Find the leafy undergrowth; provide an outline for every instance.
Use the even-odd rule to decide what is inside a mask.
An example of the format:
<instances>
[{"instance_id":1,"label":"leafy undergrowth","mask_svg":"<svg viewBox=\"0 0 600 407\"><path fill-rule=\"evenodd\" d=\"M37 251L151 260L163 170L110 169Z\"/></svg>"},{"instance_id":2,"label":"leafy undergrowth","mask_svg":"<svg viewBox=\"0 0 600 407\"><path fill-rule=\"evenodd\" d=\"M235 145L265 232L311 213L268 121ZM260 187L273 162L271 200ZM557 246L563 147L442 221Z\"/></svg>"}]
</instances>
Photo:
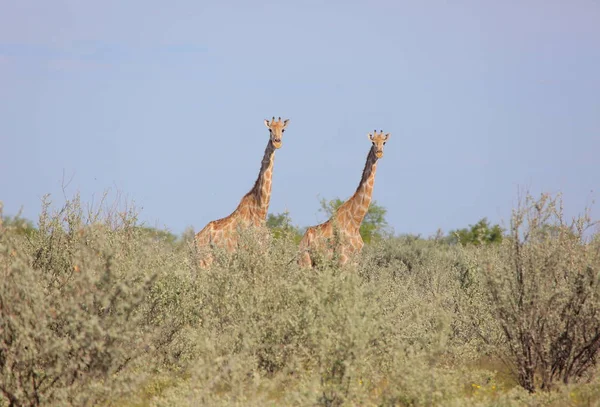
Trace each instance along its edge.
<instances>
[{"instance_id":1,"label":"leafy undergrowth","mask_svg":"<svg viewBox=\"0 0 600 407\"><path fill-rule=\"evenodd\" d=\"M301 270L293 260L298 248L292 236L242 232L241 249L232 255L216 251L214 265L208 270L199 270L192 238L166 239L139 226L134 211L104 213L84 211L77 197L55 213L45 206L36 231L25 235L0 225L0 406L70 405L145 406L212 405L268 406L354 406L584 406L600 404L600 385L596 369L600 333L599 238L585 233L586 218L567 226L555 202L545 197L517 210L511 233L500 245L469 247L413 238L387 238L365 247L357 266L340 267L324 259L315 270Z\"/></svg>"},{"instance_id":2,"label":"leafy undergrowth","mask_svg":"<svg viewBox=\"0 0 600 407\"><path fill-rule=\"evenodd\" d=\"M356 395L351 399L346 400L340 405L385 406L438 405L443 406L507 406L546 406L553 407L576 406L600 406L600 381L559 387L551 392L530 393L515 384L515 380L507 379L506 385L501 372L481 370L467 373L462 369L446 371L447 375L460 375L459 381L445 383L449 386L460 386L455 389L445 392L443 397L438 398L438 392L429 392L431 388L426 385L422 386L421 401L402 397L392 398L385 396L394 391L394 384L384 379L375 386L366 387L365 382L359 378L356 382ZM246 406L319 405L333 405L324 402L321 387L320 377L305 373L302 378L270 378L267 383L256 381L239 390L242 396L232 397L228 390L224 389L208 398L201 396L200 384L192 377L183 379L157 378L126 400L122 400L115 404L122 407L187 405L242 405Z\"/></svg>"}]
</instances>

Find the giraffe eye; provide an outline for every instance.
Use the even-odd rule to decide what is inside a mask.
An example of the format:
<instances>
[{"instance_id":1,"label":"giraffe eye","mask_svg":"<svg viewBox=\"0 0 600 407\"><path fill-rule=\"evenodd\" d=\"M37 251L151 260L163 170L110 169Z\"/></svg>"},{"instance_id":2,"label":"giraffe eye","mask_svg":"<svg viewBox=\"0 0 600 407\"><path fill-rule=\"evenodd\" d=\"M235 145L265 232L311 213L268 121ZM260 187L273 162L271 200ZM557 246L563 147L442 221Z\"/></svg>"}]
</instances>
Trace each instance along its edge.
<instances>
[{"instance_id":1,"label":"giraffe eye","mask_svg":"<svg viewBox=\"0 0 600 407\"><path fill-rule=\"evenodd\" d=\"M286 132L285 131L285 129L282 129L282 133Z\"/></svg>"},{"instance_id":2,"label":"giraffe eye","mask_svg":"<svg viewBox=\"0 0 600 407\"><path fill-rule=\"evenodd\" d=\"M387 144L385 143L387 142L383 142L383 145Z\"/></svg>"},{"instance_id":3,"label":"giraffe eye","mask_svg":"<svg viewBox=\"0 0 600 407\"><path fill-rule=\"evenodd\" d=\"M269 132L272 133L272 129L269 128Z\"/></svg>"}]
</instances>

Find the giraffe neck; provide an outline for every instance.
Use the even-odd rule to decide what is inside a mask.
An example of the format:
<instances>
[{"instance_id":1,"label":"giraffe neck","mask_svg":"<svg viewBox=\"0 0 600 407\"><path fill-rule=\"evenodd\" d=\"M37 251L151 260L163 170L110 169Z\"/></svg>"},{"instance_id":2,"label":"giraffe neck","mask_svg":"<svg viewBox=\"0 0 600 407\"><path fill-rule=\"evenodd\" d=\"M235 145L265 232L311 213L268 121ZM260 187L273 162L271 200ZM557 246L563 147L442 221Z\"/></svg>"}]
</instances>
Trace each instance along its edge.
<instances>
[{"instance_id":1,"label":"giraffe neck","mask_svg":"<svg viewBox=\"0 0 600 407\"><path fill-rule=\"evenodd\" d=\"M373 146L369 152L367 158L360 182L356 191L352 197L343 205L348 212L348 217L354 226L358 229L368 211L371 201L377 165L377 158L375 154L375 147Z\"/></svg>"},{"instance_id":2,"label":"giraffe neck","mask_svg":"<svg viewBox=\"0 0 600 407\"><path fill-rule=\"evenodd\" d=\"M268 209L270 201L273 168L274 162L275 148L271 140L269 139L261 164L260 172L254 186L247 195L253 199L255 207L255 215L262 220L266 219Z\"/></svg>"}]
</instances>

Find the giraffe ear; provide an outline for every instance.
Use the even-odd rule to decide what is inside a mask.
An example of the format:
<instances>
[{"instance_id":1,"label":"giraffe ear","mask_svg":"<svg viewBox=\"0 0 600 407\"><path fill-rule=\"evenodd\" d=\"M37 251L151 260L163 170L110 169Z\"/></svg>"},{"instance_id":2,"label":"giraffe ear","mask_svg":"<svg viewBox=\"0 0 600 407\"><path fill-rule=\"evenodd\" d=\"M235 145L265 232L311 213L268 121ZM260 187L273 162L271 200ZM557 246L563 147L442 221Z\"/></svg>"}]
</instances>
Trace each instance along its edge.
<instances>
[{"instance_id":1,"label":"giraffe ear","mask_svg":"<svg viewBox=\"0 0 600 407\"><path fill-rule=\"evenodd\" d=\"M266 119L264 121L265 126L268 128L270 128L269 121L270 120Z\"/></svg>"},{"instance_id":2,"label":"giraffe ear","mask_svg":"<svg viewBox=\"0 0 600 407\"><path fill-rule=\"evenodd\" d=\"M387 141L390 135L390 133L386 133L384 137L385 137L384 140Z\"/></svg>"},{"instance_id":3,"label":"giraffe ear","mask_svg":"<svg viewBox=\"0 0 600 407\"><path fill-rule=\"evenodd\" d=\"M369 140L373 141L373 134L369 133L368 136Z\"/></svg>"},{"instance_id":4,"label":"giraffe ear","mask_svg":"<svg viewBox=\"0 0 600 407\"><path fill-rule=\"evenodd\" d=\"M283 125L284 129L286 127L289 121L289 119L285 119L287 120L284 120Z\"/></svg>"}]
</instances>

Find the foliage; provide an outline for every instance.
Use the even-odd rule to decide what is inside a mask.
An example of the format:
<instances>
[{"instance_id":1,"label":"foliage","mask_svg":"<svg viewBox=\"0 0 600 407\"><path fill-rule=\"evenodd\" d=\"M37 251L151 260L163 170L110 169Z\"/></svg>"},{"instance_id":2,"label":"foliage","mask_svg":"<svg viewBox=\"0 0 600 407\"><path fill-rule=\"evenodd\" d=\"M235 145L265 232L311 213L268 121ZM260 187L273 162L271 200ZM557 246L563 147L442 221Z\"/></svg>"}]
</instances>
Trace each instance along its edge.
<instances>
[{"instance_id":1,"label":"foliage","mask_svg":"<svg viewBox=\"0 0 600 407\"><path fill-rule=\"evenodd\" d=\"M146 374L163 365L163 361L175 351L174 342L180 337L185 310L161 301L170 290L164 287L169 280L157 269L165 265L161 244L147 238L143 230L137 227L135 214L127 211L105 214L101 222L99 212L86 217L77 197L52 214L49 201L45 200L39 220L39 229L26 239L16 225L4 223L0 228L0 406L3 399L11 406L34 405L93 405L125 394L140 382ZM169 315L169 323L165 322L166 313L174 310L176 315Z\"/></svg>"},{"instance_id":2,"label":"foliage","mask_svg":"<svg viewBox=\"0 0 600 407\"><path fill-rule=\"evenodd\" d=\"M515 368L519 384L529 391L550 389L560 382L567 384L573 381L587 381L595 368L600 349L600 246L597 241L586 241L585 232L593 224L586 213L569 224L565 222L560 199L542 195L537 201L528 195L523 204L514 211L511 223L510 238L499 249L486 254L481 261L485 270L490 306L502 329L507 345L503 354Z\"/></svg>"},{"instance_id":3,"label":"foliage","mask_svg":"<svg viewBox=\"0 0 600 407\"><path fill-rule=\"evenodd\" d=\"M364 242L369 243L374 239L380 239L386 235L387 227L387 222L385 218L387 211L387 209L382 206L378 205L376 201L372 201L361 225L359 232ZM336 198L329 200L322 198L320 202L320 207L319 211L325 214L329 219L344 202L340 199Z\"/></svg>"},{"instance_id":4,"label":"foliage","mask_svg":"<svg viewBox=\"0 0 600 407\"><path fill-rule=\"evenodd\" d=\"M498 224L494 225L490 225L487 218L483 218L474 225L469 225L469 228L464 228L450 232L447 240L451 243L459 243L463 245L478 245L498 243L502 242L503 236L503 229Z\"/></svg>"},{"instance_id":5,"label":"foliage","mask_svg":"<svg viewBox=\"0 0 600 407\"><path fill-rule=\"evenodd\" d=\"M168 244L174 244L178 241L178 236L166 230L163 230L152 227L146 226L137 226L138 232L139 233L153 239L165 241Z\"/></svg>"},{"instance_id":6,"label":"foliage","mask_svg":"<svg viewBox=\"0 0 600 407\"><path fill-rule=\"evenodd\" d=\"M0 225L4 225L5 228L11 228L14 233L31 237L35 233L36 229L34 223L27 219L23 218L19 215L15 216L4 216L0 218Z\"/></svg>"},{"instance_id":7,"label":"foliage","mask_svg":"<svg viewBox=\"0 0 600 407\"><path fill-rule=\"evenodd\" d=\"M293 233L286 233L290 215L271 217L272 234L256 229L241 230L239 250L232 254L216 249L212 268L198 269L192 229L176 239L139 224L134 210L115 210L84 215L78 197L53 213L46 202L36 232L27 238L12 226L0 226L0 406L51 405L175 406L180 405L292 405L309 406L382 405L389 406L594 405L600 402L600 382L595 365L594 332L599 332L597 307L598 235L590 235L588 240L576 239L583 223L568 227L555 218L516 217L509 236L496 245L449 245L440 240L426 240L415 236L383 237L364 247L358 266L340 266L329 260L307 273L294 262L298 247ZM554 389L530 394L521 372L528 368L521 355L533 355L535 389Z\"/></svg>"},{"instance_id":8,"label":"foliage","mask_svg":"<svg viewBox=\"0 0 600 407\"><path fill-rule=\"evenodd\" d=\"M266 226L270 229L272 233L274 238L281 238L285 236L291 236L298 244L301 239L303 232L301 229L293 225L291 218L288 211L277 214L268 214L266 222Z\"/></svg>"}]
</instances>

